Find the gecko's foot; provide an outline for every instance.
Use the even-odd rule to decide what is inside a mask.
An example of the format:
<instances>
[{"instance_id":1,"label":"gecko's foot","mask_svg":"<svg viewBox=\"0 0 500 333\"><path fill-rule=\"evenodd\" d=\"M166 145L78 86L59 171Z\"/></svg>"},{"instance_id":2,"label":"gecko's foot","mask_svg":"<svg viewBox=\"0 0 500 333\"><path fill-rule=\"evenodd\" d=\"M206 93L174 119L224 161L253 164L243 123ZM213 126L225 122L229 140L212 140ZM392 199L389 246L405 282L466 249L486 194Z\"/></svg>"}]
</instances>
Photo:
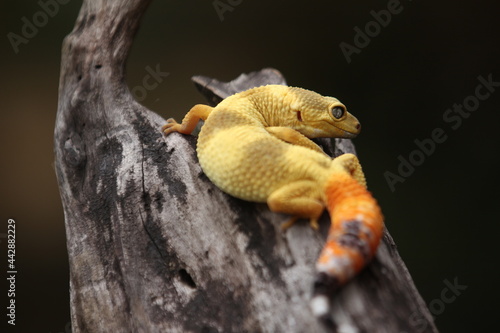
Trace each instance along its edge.
<instances>
[{"instance_id":1,"label":"gecko's foot","mask_svg":"<svg viewBox=\"0 0 500 333\"><path fill-rule=\"evenodd\" d=\"M284 231L285 231L295 224L295 223L298 219L298 217L293 217L288 220L288 221L281 225L281 230Z\"/></svg>"},{"instance_id":2,"label":"gecko's foot","mask_svg":"<svg viewBox=\"0 0 500 333\"><path fill-rule=\"evenodd\" d=\"M284 223L281 227L282 230L285 231L291 227L296 223L299 218L300 217L292 217L291 219ZM319 225L317 219L312 219L314 218L310 219L310 225L313 230L317 230L319 229Z\"/></svg>"},{"instance_id":3,"label":"gecko's foot","mask_svg":"<svg viewBox=\"0 0 500 333\"><path fill-rule=\"evenodd\" d=\"M166 124L162 126L162 132L166 135L167 135L173 132L178 132L180 128L181 124L179 124L172 118L170 118L168 119Z\"/></svg>"},{"instance_id":4,"label":"gecko's foot","mask_svg":"<svg viewBox=\"0 0 500 333\"><path fill-rule=\"evenodd\" d=\"M316 231L319 230L319 225L317 219L311 219L310 221L310 225L312 229Z\"/></svg>"}]
</instances>

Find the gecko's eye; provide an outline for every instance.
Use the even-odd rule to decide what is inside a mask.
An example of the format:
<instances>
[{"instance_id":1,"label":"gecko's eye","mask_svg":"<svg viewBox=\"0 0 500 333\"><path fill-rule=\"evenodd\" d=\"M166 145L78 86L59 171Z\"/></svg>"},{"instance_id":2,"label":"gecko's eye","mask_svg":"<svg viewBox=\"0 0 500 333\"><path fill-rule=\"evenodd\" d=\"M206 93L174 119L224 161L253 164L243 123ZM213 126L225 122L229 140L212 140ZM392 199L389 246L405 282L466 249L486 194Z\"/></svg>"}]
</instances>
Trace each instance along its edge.
<instances>
[{"instance_id":1,"label":"gecko's eye","mask_svg":"<svg viewBox=\"0 0 500 333\"><path fill-rule=\"evenodd\" d=\"M339 119L343 116L345 112L345 108L341 106L336 106L331 109L331 112L334 118Z\"/></svg>"}]
</instances>

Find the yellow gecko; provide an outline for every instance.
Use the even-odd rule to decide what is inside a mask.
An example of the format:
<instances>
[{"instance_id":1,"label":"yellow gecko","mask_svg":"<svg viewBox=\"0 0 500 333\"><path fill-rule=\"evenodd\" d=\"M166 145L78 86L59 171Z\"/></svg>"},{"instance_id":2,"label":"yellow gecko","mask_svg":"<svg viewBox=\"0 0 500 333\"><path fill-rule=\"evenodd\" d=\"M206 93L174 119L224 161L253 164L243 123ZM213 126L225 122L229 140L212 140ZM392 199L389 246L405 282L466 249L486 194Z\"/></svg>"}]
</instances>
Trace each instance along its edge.
<instances>
[{"instance_id":1,"label":"yellow gecko","mask_svg":"<svg viewBox=\"0 0 500 333\"><path fill-rule=\"evenodd\" d=\"M383 217L378 205L366 188L365 178L356 155L345 154L333 159L309 138L327 137L354 138L360 131L360 125L357 119L347 112L345 105L335 98L327 97L305 89L278 85L268 85L255 88L229 96L213 108L205 105L196 105L186 115L180 124L170 118L161 130L167 135L173 132L189 134L193 131L200 119L205 121L198 136L197 151L201 167L212 182L228 194L248 201L266 202L272 211L290 214L292 218L284 226L289 227L299 218L307 218L314 229L318 228L318 219L326 207L330 214L332 222L326 244L316 264L318 274L311 303L312 311L316 316L324 318L329 315L331 294L358 273L375 253L383 232Z\"/></svg>"}]
</instances>

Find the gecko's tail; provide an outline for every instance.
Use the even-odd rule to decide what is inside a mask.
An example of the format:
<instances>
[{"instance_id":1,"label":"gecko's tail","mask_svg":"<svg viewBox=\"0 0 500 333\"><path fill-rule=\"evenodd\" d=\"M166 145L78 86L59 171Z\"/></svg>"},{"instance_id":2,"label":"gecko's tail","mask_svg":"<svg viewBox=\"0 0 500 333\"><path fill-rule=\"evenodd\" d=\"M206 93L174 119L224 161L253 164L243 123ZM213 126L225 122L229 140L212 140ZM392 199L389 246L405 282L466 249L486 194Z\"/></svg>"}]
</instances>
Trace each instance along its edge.
<instances>
[{"instance_id":1,"label":"gecko's tail","mask_svg":"<svg viewBox=\"0 0 500 333\"><path fill-rule=\"evenodd\" d=\"M355 276L374 255L382 236L384 226L382 213L376 201L363 185L354 179L349 172L339 171L333 173L326 187L327 207L331 217L331 225L326 243L316 264L318 274L315 282L313 298L311 302L312 311L318 317L325 319L330 316L330 300L332 295L337 289Z\"/></svg>"}]
</instances>

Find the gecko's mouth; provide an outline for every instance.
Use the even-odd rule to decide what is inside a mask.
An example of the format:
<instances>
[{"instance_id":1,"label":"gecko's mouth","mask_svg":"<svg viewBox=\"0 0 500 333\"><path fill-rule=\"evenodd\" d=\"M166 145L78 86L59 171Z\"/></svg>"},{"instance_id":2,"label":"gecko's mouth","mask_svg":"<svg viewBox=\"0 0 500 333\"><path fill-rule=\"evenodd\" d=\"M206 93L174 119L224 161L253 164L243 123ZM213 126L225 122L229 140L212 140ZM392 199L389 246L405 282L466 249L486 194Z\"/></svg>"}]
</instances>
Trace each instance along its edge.
<instances>
[{"instance_id":1,"label":"gecko's mouth","mask_svg":"<svg viewBox=\"0 0 500 333\"><path fill-rule=\"evenodd\" d=\"M340 126L343 124L337 124L329 122L327 123L311 123L310 128L296 129L301 133L305 135L309 138L318 138L322 137L337 138L344 138L351 139L356 137L360 132L360 125L355 124L354 126Z\"/></svg>"},{"instance_id":2,"label":"gecko's mouth","mask_svg":"<svg viewBox=\"0 0 500 333\"><path fill-rule=\"evenodd\" d=\"M338 130L342 131L341 134L342 132L341 138L345 138L350 139L357 137L358 133L359 135L359 131L356 133L350 132L344 129L338 128L337 126Z\"/></svg>"},{"instance_id":3,"label":"gecko's mouth","mask_svg":"<svg viewBox=\"0 0 500 333\"><path fill-rule=\"evenodd\" d=\"M344 132L344 136L343 134L342 138L346 138L351 139L357 137L358 134L352 133L345 131Z\"/></svg>"},{"instance_id":4,"label":"gecko's mouth","mask_svg":"<svg viewBox=\"0 0 500 333\"><path fill-rule=\"evenodd\" d=\"M337 137L345 138L350 139L357 137L361 131L361 127L360 123L356 120L345 124L331 124L339 133L337 133Z\"/></svg>"}]
</instances>

